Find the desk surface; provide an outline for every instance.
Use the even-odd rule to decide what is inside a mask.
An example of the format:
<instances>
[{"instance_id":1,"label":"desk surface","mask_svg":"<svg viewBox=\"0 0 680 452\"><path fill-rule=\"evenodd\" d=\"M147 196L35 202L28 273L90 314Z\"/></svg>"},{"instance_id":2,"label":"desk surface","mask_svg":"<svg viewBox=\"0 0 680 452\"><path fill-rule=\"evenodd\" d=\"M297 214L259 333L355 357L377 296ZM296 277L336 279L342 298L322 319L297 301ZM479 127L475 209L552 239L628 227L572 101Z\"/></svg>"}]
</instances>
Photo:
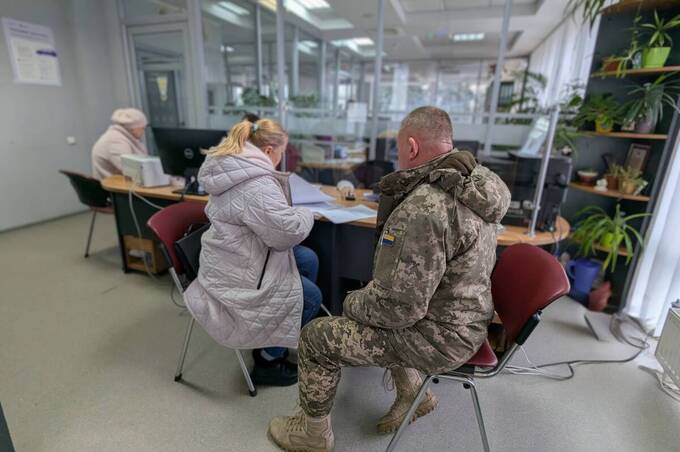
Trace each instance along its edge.
<instances>
[{"instance_id":1,"label":"desk surface","mask_svg":"<svg viewBox=\"0 0 680 452\"><path fill-rule=\"evenodd\" d=\"M497 243L501 246L509 246L516 243L527 243L538 246L551 244L565 239L569 235L570 225L564 218L559 216L555 233L537 231L534 237L528 237L527 228L516 226L505 226L505 230L498 235ZM151 188L135 187L135 193L145 197L156 198L178 201L182 197L178 194L172 192L178 188L169 186ZM363 200L363 195L371 190L360 189L356 190L357 201L348 201L342 200L339 192L334 186L323 186L322 190L329 195L334 197L338 203L347 206L362 204L377 210L377 203ZM121 175L116 175L102 180L102 185L105 190L116 193L128 193L132 185L130 180ZM374 228L376 224L376 219L372 218L353 222L351 224L363 227ZM206 203L208 198L207 196L186 195L184 200Z\"/></svg>"}]
</instances>

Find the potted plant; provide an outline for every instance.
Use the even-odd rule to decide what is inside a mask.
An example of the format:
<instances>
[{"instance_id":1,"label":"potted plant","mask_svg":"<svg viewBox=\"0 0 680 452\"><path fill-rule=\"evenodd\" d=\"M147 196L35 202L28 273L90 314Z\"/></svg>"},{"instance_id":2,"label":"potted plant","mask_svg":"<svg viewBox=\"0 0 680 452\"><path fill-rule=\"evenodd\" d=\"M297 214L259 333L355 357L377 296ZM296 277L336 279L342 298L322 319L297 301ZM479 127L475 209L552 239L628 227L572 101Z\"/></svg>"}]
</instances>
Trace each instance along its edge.
<instances>
[{"instance_id":1,"label":"potted plant","mask_svg":"<svg viewBox=\"0 0 680 452\"><path fill-rule=\"evenodd\" d=\"M624 109L625 113L623 123L634 122L636 133L652 133L658 123L663 117L663 111L665 106L670 107L679 112L676 102L677 95L680 93L680 80L666 80L671 76L675 75L676 72L668 74L663 74L654 81L638 85L634 85L628 93L629 96L635 96L634 99L624 104Z\"/></svg>"},{"instance_id":2,"label":"potted plant","mask_svg":"<svg viewBox=\"0 0 680 452\"><path fill-rule=\"evenodd\" d=\"M642 188L646 185L646 181L641 177L641 172L638 168L628 167L626 168L621 168L619 178L619 192L630 195L636 193L638 189Z\"/></svg>"},{"instance_id":3,"label":"potted plant","mask_svg":"<svg viewBox=\"0 0 680 452\"><path fill-rule=\"evenodd\" d=\"M657 68L664 67L670 53L672 44L672 39L668 31L680 26L680 14L668 19L659 16L656 10L654 12L654 21L650 23L645 23L641 25L650 37L642 53L642 64L644 68Z\"/></svg>"},{"instance_id":4,"label":"potted plant","mask_svg":"<svg viewBox=\"0 0 680 452\"><path fill-rule=\"evenodd\" d=\"M607 182L607 189L614 191L618 190L619 180L621 173L623 169L621 165L614 163L612 163L605 174L605 178Z\"/></svg>"},{"instance_id":5,"label":"potted plant","mask_svg":"<svg viewBox=\"0 0 680 452\"><path fill-rule=\"evenodd\" d=\"M576 226L572 238L579 243L579 254L586 256L592 255L598 247L608 254L603 265L604 270L615 271L621 245L626 253L626 265L632 260L634 249L633 243L636 239L642 248L644 241L637 229L629 224L632 220L649 216L649 213L639 213L626 216L621 210L618 203L613 217L599 206L588 206L578 212Z\"/></svg>"},{"instance_id":6,"label":"potted plant","mask_svg":"<svg viewBox=\"0 0 680 452\"><path fill-rule=\"evenodd\" d=\"M607 133L612 131L615 124L620 123L621 108L617 101L609 94L598 94L590 97L585 101L575 119L575 123L580 127L584 127L586 123L595 122L595 128L597 133Z\"/></svg>"}]
</instances>

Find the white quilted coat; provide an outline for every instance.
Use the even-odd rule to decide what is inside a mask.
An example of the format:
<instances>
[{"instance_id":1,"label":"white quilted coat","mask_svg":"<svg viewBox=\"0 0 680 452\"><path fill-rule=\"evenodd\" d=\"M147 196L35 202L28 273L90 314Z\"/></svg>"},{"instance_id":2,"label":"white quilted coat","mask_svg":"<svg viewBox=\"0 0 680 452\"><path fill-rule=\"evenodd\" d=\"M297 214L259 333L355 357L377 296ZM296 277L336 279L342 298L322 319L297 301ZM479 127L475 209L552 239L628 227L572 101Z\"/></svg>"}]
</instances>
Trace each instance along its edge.
<instances>
[{"instance_id":1,"label":"white quilted coat","mask_svg":"<svg viewBox=\"0 0 680 452\"><path fill-rule=\"evenodd\" d=\"M277 172L259 149L247 142L247 154L260 153L262 158L246 158L242 155L207 157L199 173L199 180L210 196L206 211L212 227L203 235L199 275L185 292L184 299L193 316L218 343L231 348L254 348L277 346L297 348L303 303L301 280L296 265L292 248L306 238L314 223L313 215L308 209L291 207L287 174ZM264 269L268 249L270 253L260 288L256 289Z\"/></svg>"}]
</instances>

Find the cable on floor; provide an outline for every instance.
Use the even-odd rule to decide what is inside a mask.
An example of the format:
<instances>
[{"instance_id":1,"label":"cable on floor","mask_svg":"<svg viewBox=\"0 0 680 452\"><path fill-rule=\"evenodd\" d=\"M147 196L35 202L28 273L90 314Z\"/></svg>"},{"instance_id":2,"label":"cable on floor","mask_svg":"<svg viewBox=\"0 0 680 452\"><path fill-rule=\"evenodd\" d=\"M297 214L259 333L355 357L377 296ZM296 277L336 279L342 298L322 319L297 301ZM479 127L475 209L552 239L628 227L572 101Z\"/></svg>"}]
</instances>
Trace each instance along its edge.
<instances>
[{"instance_id":1,"label":"cable on floor","mask_svg":"<svg viewBox=\"0 0 680 452\"><path fill-rule=\"evenodd\" d=\"M138 219L134 208L133 197L134 196L160 211L163 207L155 204L134 192L135 185L134 181L128 192L128 201L129 207L135 228L137 233L137 237L141 240L143 239ZM152 280L162 283L162 281L155 275L150 270L146 257L143 257L142 260L144 264L145 271ZM176 306L182 309L187 309L184 305L177 302L174 297L175 284L171 283L170 288L170 298L172 303Z\"/></svg>"}]
</instances>

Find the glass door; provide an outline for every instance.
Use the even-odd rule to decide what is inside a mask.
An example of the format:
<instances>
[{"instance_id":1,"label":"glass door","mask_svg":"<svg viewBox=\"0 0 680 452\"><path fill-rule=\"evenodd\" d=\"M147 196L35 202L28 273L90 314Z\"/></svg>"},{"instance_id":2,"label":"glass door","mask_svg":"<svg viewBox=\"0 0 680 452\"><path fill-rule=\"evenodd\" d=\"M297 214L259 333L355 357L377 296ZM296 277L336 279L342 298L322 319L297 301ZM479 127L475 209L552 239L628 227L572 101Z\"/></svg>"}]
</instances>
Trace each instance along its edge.
<instances>
[{"instance_id":1,"label":"glass door","mask_svg":"<svg viewBox=\"0 0 680 452\"><path fill-rule=\"evenodd\" d=\"M130 62L134 92L136 103L147 113L150 127L187 127L196 125L196 113L192 87L194 83L192 79L189 35L185 23L173 23L132 26L127 27Z\"/></svg>"}]
</instances>

